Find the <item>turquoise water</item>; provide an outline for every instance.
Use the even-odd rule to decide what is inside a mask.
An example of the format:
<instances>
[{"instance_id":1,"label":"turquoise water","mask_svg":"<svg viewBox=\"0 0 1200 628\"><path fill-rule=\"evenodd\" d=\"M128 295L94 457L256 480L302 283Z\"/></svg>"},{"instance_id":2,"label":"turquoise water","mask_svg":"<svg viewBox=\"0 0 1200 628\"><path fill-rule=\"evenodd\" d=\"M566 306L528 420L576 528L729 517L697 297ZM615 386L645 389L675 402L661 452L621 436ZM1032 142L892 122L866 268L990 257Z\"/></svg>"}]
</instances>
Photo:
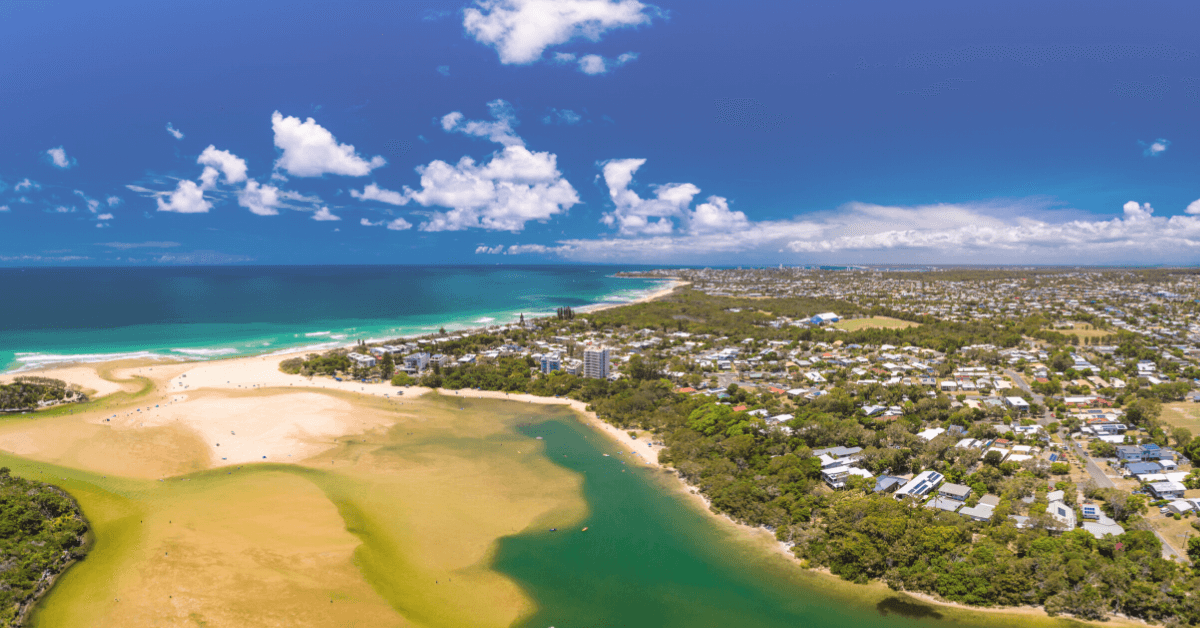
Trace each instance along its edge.
<instances>
[{"instance_id":1,"label":"turquoise water","mask_svg":"<svg viewBox=\"0 0 1200 628\"><path fill-rule=\"evenodd\" d=\"M608 266L371 266L287 267L85 268L0 269L0 295L20 295L19 305L0 308L0 370L20 370L74 361L99 361L130 357L164 357L200 359L269 353L307 347L322 349L366 339L383 339L486 325L514 322L521 316L552 315L556 307L629 302L663 285L661 281L612 277L624 268Z\"/></svg>"}]
</instances>

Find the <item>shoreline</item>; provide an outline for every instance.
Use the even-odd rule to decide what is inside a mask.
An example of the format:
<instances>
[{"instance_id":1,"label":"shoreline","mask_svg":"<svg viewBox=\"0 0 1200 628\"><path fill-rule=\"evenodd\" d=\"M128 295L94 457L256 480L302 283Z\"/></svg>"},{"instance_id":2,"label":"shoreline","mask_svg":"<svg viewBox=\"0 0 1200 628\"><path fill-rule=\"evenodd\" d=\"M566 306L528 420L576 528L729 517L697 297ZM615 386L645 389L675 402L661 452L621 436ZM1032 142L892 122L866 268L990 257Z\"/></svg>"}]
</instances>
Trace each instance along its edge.
<instances>
[{"instance_id":1,"label":"shoreline","mask_svg":"<svg viewBox=\"0 0 1200 628\"><path fill-rule=\"evenodd\" d=\"M354 347L359 340L371 343L402 339L408 340L437 334L432 332L360 338L351 343L331 332L302 332L308 343L280 348L263 347L263 351L238 354L238 348L205 346L167 349L136 349L128 351L105 353L58 354L42 352L26 353L13 353L17 358L7 370L0 370L0 384L8 384L17 376L37 375L52 371L61 371L74 367L88 368L118 362L141 360L170 364L209 363L246 358L288 356ZM679 287L691 284L675 278L661 278L666 283L630 301L624 302L599 301L578 308L579 313L589 313L652 301L670 293ZM517 319L501 324L492 315L512 315L512 312L482 314L479 318L468 323L452 322L439 324L451 334L472 333L492 327L515 324ZM52 358L27 366L18 358L29 355L38 355ZM531 320L553 317L553 312L531 318ZM101 388L91 387L99 393L106 394ZM492 320L478 322L488 318ZM614 296L610 294L601 298Z\"/></svg>"},{"instance_id":2,"label":"shoreline","mask_svg":"<svg viewBox=\"0 0 1200 628\"><path fill-rule=\"evenodd\" d=\"M202 400L206 391L231 392L267 395L326 391L370 396L401 404L407 399L435 393L443 396L568 406L579 420L605 436L618 448L622 457L633 454L638 464L660 471L665 489L682 495L687 502L706 513L714 523L724 526L747 542L759 545L765 551L786 556L788 568L820 578L817 585L845 591L847 596L868 599L883 585L878 582L860 585L844 581L824 568L804 567L786 544L777 540L770 530L738 522L728 515L714 511L709 500L670 467L659 463L658 454L664 448L647 442L646 431L632 438L627 431L602 420L580 400L495 391L431 389L418 387L394 387L388 381L374 384L290 375L279 371L278 364L286 358L307 353L301 350L289 353L234 357L186 362L146 359L134 361L76 364L38 371L47 375L59 371L70 371L74 377L91 371L96 381L109 383L108 391L94 396L100 398L129 389L128 381L136 376L153 378L166 386L159 391L165 400L176 402ZM358 426L345 422L308 434L306 438L267 443L273 446L270 462L297 462L316 454L300 445L324 449L309 437L323 437L341 429L335 438L368 432L376 426ZM1055 620L1040 607L976 607L939 599L931 594L895 590L892 595L905 596L921 603L971 613ZM253 456L221 461L216 451L210 450L212 468L259 462L260 447ZM670 293L687 283L674 281L667 286L634 302L648 302ZM148 405L144 414L128 413L130 420L148 420L151 412ZM1125 617L1113 616L1108 622L1140 623ZM135 429L131 422L121 429Z\"/></svg>"}]
</instances>

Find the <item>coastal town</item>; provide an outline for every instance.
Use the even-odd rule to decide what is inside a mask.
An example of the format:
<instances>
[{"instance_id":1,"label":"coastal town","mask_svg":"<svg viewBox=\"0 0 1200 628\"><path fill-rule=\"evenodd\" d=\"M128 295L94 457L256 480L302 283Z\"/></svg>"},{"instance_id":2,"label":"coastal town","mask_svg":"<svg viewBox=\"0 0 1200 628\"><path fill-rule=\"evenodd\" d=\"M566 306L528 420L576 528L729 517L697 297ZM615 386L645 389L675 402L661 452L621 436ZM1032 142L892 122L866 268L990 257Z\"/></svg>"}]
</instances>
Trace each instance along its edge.
<instances>
[{"instance_id":1,"label":"coastal town","mask_svg":"<svg viewBox=\"0 0 1200 628\"><path fill-rule=\"evenodd\" d=\"M825 529L848 496L885 495L903 507L927 512L927 523L953 526L966 534L964 544L994 545L1002 529L1100 547L1151 542L1152 558L1184 566L1200 557L1200 476L1192 467L1200 458L1200 391L1200 326L1193 322L1200 290L1194 273L1149 271L1005 271L909 272L792 269L670 270L637 273L681 283L674 295L649 304L551 317L360 346L292 363L291 368L330 376L439 387L518 391L583 398L607 421L643 433L660 457L719 510L743 522L768 528L799 557L840 572ZM688 412L675 423L649 413L620 411L597 398L621 390L647 390L652 382L667 389L657 396ZM778 507L782 485L762 470L748 479L737 468L783 466L786 460L805 481L802 498ZM1046 608L1081 616L1105 611L1060 590ZM842 564L841 576L858 581L874 576L901 582L906 576ZM684 441L708 438L716 444L703 455L683 453ZM760 452L731 453L731 442ZM714 471L718 457L733 469Z\"/></svg>"}]
</instances>

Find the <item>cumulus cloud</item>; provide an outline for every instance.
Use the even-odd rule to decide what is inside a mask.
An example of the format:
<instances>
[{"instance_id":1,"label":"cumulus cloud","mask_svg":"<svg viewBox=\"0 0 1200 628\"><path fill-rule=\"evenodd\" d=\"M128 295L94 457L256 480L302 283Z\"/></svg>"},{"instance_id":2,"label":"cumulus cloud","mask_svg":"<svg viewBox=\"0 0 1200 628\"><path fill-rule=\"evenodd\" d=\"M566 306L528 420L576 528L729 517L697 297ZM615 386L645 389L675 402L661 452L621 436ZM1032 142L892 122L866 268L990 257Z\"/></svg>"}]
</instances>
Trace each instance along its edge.
<instances>
[{"instance_id":1,"label":"cumulus cloud","mask_svg":"<svg viewBox=\"0 0 1200 628\"><path fill-rule=\"evenodd\" d=\"M582 121L582 116L578 113L569 109L559 109L551 108L549 114L543 118L543 123L548 125L553 124L559 124L572 125L577 124Z\"/></svg>"},{"instance_id":2,"label":"cumulus cloud","mask_svg":"<svg viewBox=\"0 0 1200 628\"><path fill-rule=\"evenodd\" d=\"M205 189L211 189L215 187L218 172L223 176L226 184L236 184L246 180L247 166L246 162L228 151L216 149L214 145L209 145L201 154L197 160L197 164L206 166L200 178Z\"/></svg>"},{"instance_id":3,"label":"cumulus cloud","mask_svg":"<svg viewBox=\"0 0 1200 628\"><path fill-rule=\"evenodd\" d=\"M1188 214L1195 215L1200 213L1200 199L1199 199L1189 204L1185 211Z\"/></svg>"},{"instance_id":4,"label":"cumulus cloud","mask_svg":"<svg viewBox=\"0 0 1200 628\"><path fill-rule=\"evenodd\" d=\"M498 245L494 247L488 247L485 245L478 245L475 251L476 254L499 254L505 251L505 247L502 245Z\"/></svg>"},{"instance_id":5,"label":"cumulus cloud","mask_svg":"<svg viewBox=\"0 0 1200 628\"><path fill-rule=\"evenodd\" d=\"M172 123L168 122L165 127L167 132L175 138L176 140L180 140L184 138L184 133L174 127L173 127Z\"/></svg>"},{"instance_id":6,"label":"cumulus cloud","mask_svg":"<svg viewBox=\"0 0 1200 628\"><path fill-rule=\"evenodd\" d=\"M432 212L419 229L426 231L446 231L479 228L492 230L521 231L528 221L545 221L579 203L579 196L556 168L556 155L546 152L532 152L522 146L513 145L505 148L483 164L477 164L470 156L464 156L454 165L438 160L417 168L421 176L421 190L405 189L405 198L427 207L434 206L452 208L446 212Z\"/></svg>"},{"instance_id":7,"label":"cumulus cloud","mask_svg":"<svg viewBox=\"0 0 1200 628\"><path fill-rule=\"evenodd\" d=\"M328 207L321 207L313 215L312 219L318 221L340 221L341 218L332 214Z\"/></svg>"},{"instance_id":8,"label":"cumulus cloud","mask_svg":"<svg viewBox=\"0 0 1200 628\"><path fill-rule=\"evenodd\" d=\"M76 161L75 159L68 157L63 147L59 147L51 148L45 151L45 154L53 165L61 169L67 169L75 165Z\"/></svg>"},{"instance_id":9,"label":"cumulus cloud","mask_svg":"<svg viewBox=\"0 0 1200 628\"><path fill-rule=\"evenodd\" d=\"M511 105L502 99L497 99L487 104L494 121L465 120L465 116L460 112L453 112L443 116L441 123L444 130L448 132L455 132L488 139L506 146L524 146L524 141L515 133L514 129L519 123Z\"/></svg>"},{"instance_id":10,"label":"cumulus cloud","mask_svg":"<svg viewBox=\"0 0 1200 628\"><path fill-rule=\"evenodd\" d=\"M466 155L455 164L437 160L416 168L421 177L421 188L416 190L406 186L398 204L403 205L413 201L425 207L444 207L450 210L427 212L427 220L418 227L424 231L447 231L481 228L490 230L521 231L528 221L545 221L579 203L578 194L557 168L557 156L551 153L530 151L512 129L517 122L508 103L499 100L488 103L495 122L467 121L458 111L445 116L442 122L445 130L489 139L505 146L482 165ZM369 189L354 197L365 197Z\"/></svg>"},{"instance_id":11,"label":"cumulus cloud","mask_svg":"<svg viewBox=\"0 0 1200 628\"><path fill-rule=\"evenodd\" d=\"M602 173L615 207L613 211L604 215L602 222L610 226L617 226L622 235L650 234L670 234L674 229L673 217L683 217L693 199L701 189L690 183L660 185L655 188L655 198L643 199L629 187L633 180L633 174L645 163L646 159L615 159L603 163Z\"/></svg>"},{"instance_id":12,"label":"cumulus cloud","mask_svg":"<svg viewBox=\"0 0 1200 628\"><path fill-rule=\"evenodd\" d=\"M74 206L69 206L71 207L61 205L54 207L52 211L55 213L74 213L75 209Z\"/></svg>"},{"instance_id":13,"label":"cumulus cloud","mask_svg":"<svg viewBox=\"0 0 1200 628\"><path fill-rule=\"evenodd\" d=\"M637 53L627 52L614 59L610 59L596 54L590 54L577 57L573 54L565 54L559 53L555 55L555 61L561 64L576 64L580 71L586 74L593 75L605 74L609 71L624 65L639 58Z\"/></svg>"},{"instance_id":14,"label":"cumulus cloud","mask_svg":"<svg viewBox=\"0 0 1200 628\"><path fill-rule=\"evenodd\" d=\"M367 227L379 226L385 223L383 221L373 222L365 218L360 219L360 225Z\"/></svg>"},{"instance_id":15,"label":"cumulus cloud","mask_svg":"<svg viewBox=\"0 0 1200 628\"><path fill-rule=\"evenodd\" d=\"M102 220L100 221L109 220L114 220L114 215L110 213L105 213L97 216L97 220Z\"/></svg>"},{"instance_id":16,"label":"cumulus cloud","mask_svg":"<svg viewBox=\"0 0 1200 628\"><path fill-rule=\"evenodd\" d=\"M255 180L251 179L246 182L245 186L238 194L238 204L242 207L246 208L256 215L265 216L277 215L280 204L280 190L276 187L264 184L260 184Z\"/></svg>"},{"instance_id":17,"label":"cumulus cloud","mask_svg":"<svg viewBox=\"0 0 1200 628\"><path fill-rule=\"evenodd\" d=\"M599 40L606 31L648 24L662 13L658 8L635 0L477 0L477 7L465 8L463 25L467 33L481 43L496 48L502 64L528 64L540 60L547 48L565 43L575 38L585 38L594 42Z\"/></svg>"},{"instance_id":18,"label":"cumulus cloud","mask_svg":"<svg viewBox=\"0 0 1200 628\"><path fill-rule=\"evenodd\" d=\"M110 207L114 207L122 203L122 199L114 195L110 195L106 200L107 205Z\"/></svg>"},{"instance_id":19,"label":"cumulus cloud","mask_svg":"<svg viewBox=\"0 0 1200 628\"><path fill-rule=\"evenodd\" d=\"M190 214L195 213L206 213L211 210L212 204L204 197L202 188L192 181L188 180L180 180L175 190L171 192L166 200L161 196L156 197L157 209L161 212L170 212Z\"/></svg>"},{"instance_id":20,"label":"cumulus cloud","mask_svg":"<svg viewBox=\"0 0 1200 628\"><path fill-rule=\"evenodd\" d=\"M350 190L350 195L354 198L364 201L378 201L394 205L405 205L407 202L403 194L399 192L381 188L373 183L366 186L362 192L355 190Z\"/></svg>"},{"instance_id":21,"label":"cumulus cloud","mask_svg":"<svg viewBox=\"0 0 1200 628\"><path fill-rule=\"evenodd\" d=\"M0 205L0 212L6 212L10 211L10 207L6 205Z\"/></svg>"},{"instance_id":22,"label":"cumulus cloud","mask_svg":"<svg viewBox=\"0 0 1200 628\"><path fill-rule=\"evenodd\" d=\"M327 174L350 176L364 176L387 163L383 156L376 156L368 160L358 155L353 145L339 144L331 132L319 125L310 117L302 122L298 117L285 117L277 111L271 115L275 146L283 151L275 166L291 175L302 177L318 177Z\"/></svg>"},{"instance_id":23,"label":"cumulus cloud","mask_svg":"<svg viewBox=\"0 0 1200 628\"><path fill-rule=\"evenodd\" d=\"M14 191L31 190L39 190L42 186L28 178L26 178L14 185Z\"/></svg>"},{"instance_id":24,"label":"cumulus cloud","mask_svg":"<svg viewBox=\"0 0 1200 628\"><path fill-rule=\"evenodd\" d=\"M1172 143L1168 140L1161 138L1149 143L1142 142L1138 142L1145 147L1143 154L1146 156L1157 156L1166 151Z\"/></svg>"}]
</instances>

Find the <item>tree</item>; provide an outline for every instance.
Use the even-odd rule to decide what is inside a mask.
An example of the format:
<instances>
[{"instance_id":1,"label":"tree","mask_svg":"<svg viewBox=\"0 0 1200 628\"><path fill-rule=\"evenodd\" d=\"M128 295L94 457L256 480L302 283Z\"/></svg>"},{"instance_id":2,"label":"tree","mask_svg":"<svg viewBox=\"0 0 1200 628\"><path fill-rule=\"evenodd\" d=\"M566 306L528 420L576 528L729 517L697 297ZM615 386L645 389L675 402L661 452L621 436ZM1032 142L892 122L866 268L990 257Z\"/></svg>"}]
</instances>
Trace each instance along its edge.
<instances>
[{"instance_id":1,"label":"tree","mask_svg":"<svg viewBox=\"0 0 1200 628\"><path fill-rule=\"evenodd\" d=\"M381 364L381 374L383 379L389 379L392 377L395 370L395 363L391 353L386 353L383 358Z\"/></svg>"},{"instance_id":2,"label":"tree","mask_svg":"<svg viewBox=\"0 0 1200 628\"><path fill-rule=\"evenodd\" d=\"M1187 550L1188 557L1192 560L1194 564L1200 564L1200 537L1194 536L1188 539Z\"/></svg>"},{"instance_id":3,"label":"tree","mask_svg":"<svg viewBox=\"0 0 1200 628\"><path fill-rule=\"evenodd\" d=\"M1176 427L1171 430L1171 436L1177 448L1185 447L1188 444L1193 440L1193 435L1189 429L1182 427Z\"/></svg>"},{"instance_id":4,"label":"tree","mask_svg":"<svg viewBox=\"0 0 1200 628\"><path fill-rule=\"evenodd\" d=\"M993 467L998 467L1004 457L999 451L988 451L983 458L984 463Z\"/></svg>"}]
</instances>

